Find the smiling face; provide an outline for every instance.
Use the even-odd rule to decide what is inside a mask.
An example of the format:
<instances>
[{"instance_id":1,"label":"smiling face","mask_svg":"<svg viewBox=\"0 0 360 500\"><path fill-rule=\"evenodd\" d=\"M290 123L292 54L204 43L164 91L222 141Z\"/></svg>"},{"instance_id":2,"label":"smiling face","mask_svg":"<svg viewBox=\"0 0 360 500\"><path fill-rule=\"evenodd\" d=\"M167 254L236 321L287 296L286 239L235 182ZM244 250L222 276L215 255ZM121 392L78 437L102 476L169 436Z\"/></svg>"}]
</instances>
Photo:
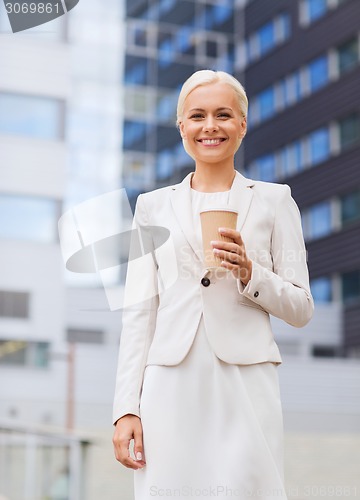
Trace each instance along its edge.
<instances>
[{"instance_id":1,"label":"smiling face","mask_svg":"<svg viewBox=\"0 0 360 500\"><path fill-rule=\"evenodd\" d=\"M185 98L183 113L180 125L180 130L186 150L197 162L206 163L215 163L227 160L233 162L233 158L246 132L246 119L241 112L235 91L228 83L217 82L197 87Z\"/></svg>"}]
</instances>

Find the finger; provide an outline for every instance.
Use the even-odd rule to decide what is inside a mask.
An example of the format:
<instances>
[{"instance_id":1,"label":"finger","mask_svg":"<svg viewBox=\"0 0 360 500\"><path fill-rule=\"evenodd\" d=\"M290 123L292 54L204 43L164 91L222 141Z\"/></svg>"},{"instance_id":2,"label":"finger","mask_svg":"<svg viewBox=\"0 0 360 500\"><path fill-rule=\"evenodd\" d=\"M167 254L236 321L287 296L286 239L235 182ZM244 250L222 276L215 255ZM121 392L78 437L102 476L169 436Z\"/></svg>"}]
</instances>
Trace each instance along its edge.
<instances>
[{"instance_id":1,"label":"finger","mask_svg":"<svg viewBox=\"0 0 360 500\"><path fill-rule=\"evenodd\" d=\"M114 448L116 460L123 464L125 466L132 469L136 470L142 468L145 464L139 461L134 460L130 455L129 448L130 440L124 440L114 439Z\"/></svg>"},{"instance_id":2,"label":"finger","mask_svg":"<svg viewBox=\"0 0 360 500\"><path fill-rule=\"evenodd\" d=\"M141 463L146 464L145 454L144 453L143 440L143 436L141 424L135 429L134 434L134 450L135 458L138 463Z\"/></svg>"},{"instance_id":3,"label":"finger","mask_svg":"<svg viewBox=\"0 0 360 500\"><path fill-rule=\"evenodd\" d=\"M223 260L220 265L221 265L221 267L225 268L229 271L232 272L235 278L240 278L240 270L239 266L231 263L227 261Z\"/></svg>"},{"instance_id":4,"label":"finger","mask_svg":"<svg viewBox=\"0 0 360 500\"><path fill-rule=\"evenodd\" d=\"M243 241L241 237L240 232L231 228L229 228L219 227L218 230L221 235L230 237L230 238L234 239L234 241L240 245L243 244Z\"/></svg>"},{"instance_id":5,"label":"finger","mask_svg":"<svg viewBox=\"0 0 360 500\"><path fill-rule=\"evenodd\" d=\"M232 242L220 241L213 240L210 243L214 248L218 248L236 253L241 253L242 247L236 243Z\"/></svg>"},{"instance_id":6,"label":"finger","mask_svg":"<svg viewBox=\"0 0 360 500\"><path fill-rule=\"evenodd\" d=\"M130 457L126 457L121 463L128 468L135 470L138 470L144 468L145 464Z\"/></svg>"},{"instance_id":7,"label":"finger","mask_svg":"<svg viewBox=\"0 0 360 500\"><path fill-rule=\"evenodd\" d=\"M220 265L228 270L233 272L234 276L239 279L245 284L247 284L251 277L251 270L247 269L245 265L242 265L238 263L237 264L226 260L223 260Z\"/></svg>"},{"instance_id":8,"label":"finger","mask_svg":"<svg viewBox=\"0 0 360 500\"><path fill-rule=\"evenodd\" d=\"M244 265L244 261L243 256L236 252L231 252L215 248L213 251L215 256L221 259L223 259L238 266L240 265Z\"/></svg>"}]
</instances>

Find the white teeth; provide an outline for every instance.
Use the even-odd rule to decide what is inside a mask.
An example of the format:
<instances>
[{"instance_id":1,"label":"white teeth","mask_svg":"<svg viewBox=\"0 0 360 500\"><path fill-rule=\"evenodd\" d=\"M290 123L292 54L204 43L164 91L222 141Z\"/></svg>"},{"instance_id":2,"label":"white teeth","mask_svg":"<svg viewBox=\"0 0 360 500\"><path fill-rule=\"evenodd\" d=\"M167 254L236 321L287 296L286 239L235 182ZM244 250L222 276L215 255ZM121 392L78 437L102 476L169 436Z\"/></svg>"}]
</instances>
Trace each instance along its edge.
<instances>
[{"instance_id":1,"label":"white teeth","mask_svg":"<svg viewBox=\"0 0 360 500\"><path fill-rule=\"evenodd\" d=\"M218 144L222 141L219 139L203 139L201 142L206 145Z\"/></svg>"}]
</instances>

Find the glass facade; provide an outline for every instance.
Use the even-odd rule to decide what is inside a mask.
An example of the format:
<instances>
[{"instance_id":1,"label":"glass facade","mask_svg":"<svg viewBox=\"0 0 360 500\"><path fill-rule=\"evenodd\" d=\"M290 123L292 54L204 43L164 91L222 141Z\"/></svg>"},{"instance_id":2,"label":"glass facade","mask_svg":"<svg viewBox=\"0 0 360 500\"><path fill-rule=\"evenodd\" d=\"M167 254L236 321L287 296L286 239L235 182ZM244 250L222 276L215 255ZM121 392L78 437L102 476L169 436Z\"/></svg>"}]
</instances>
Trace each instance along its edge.
<instances>
[{"instance_id":1,"label":"glass facade","mask_svg":"<svg viewBox=\"0 0 360 500\"><path fill-rule=\"evenodd\" d=\"M334 156L341 154L349 148L360 144L360 117L357 113L353 113L333 123L334 132L340 144L340 150L333 152L330 148L330 125L316 129L308 135L302 137L278 150L271 152L273 167L269 167L259 168L259 163L263 162L262 158L268 158L269 154L255 159L250 165L245 167L245 169L251 178L263 180L279 180L295 174L307 168L311 168L321 164ZM271 170L272 175L268 174Z\"/></svg>"},{"instance_id":2,"label":"glass facade","mask_svg":"<svg viewBox=\"0 0 360 500\"><path fill-rule=\"evenodd\" d=\"M310 91L314 92L327 84L329 80L329 76L328 59L326 55L318 58L313 61L309 64L309 83Z\"/></svg>"},{"instance_id":3,"label":"glass facade","mask_svg":"<svg viewBox=\"0 0 360 500\"><path fill-rule=\"evenodd\" d=\"M179 135L174 126L176 102L180 86L191 73L200 68L222 69L242 78L249 96L248 136L235 167L251 178L273 182L286 182L292 187L295 199L300 201L305 238L315 249L327 244L329 235L333 240L344 229L352 231L360 219L359 197L357 192L338 194L331 184L335 167L341 173L343 153L348 178L354 150L359 144L360 134L357 100L350 97L350 86L348 100L354 101L354 108L345 107L332 112L338 101L329 97L336 88L342 89L342 79L350 85L351 79L359 68L360 33L358 25L347 30L345 24L337 30L326 29L326 23L333 27L338 15L344 20L347 0L300 0L284 2L274 8L274 2L264 0L248 1L230 1L200 0L196 2L173 0L130 2L128 24L137 23L130 33L125 66L127 91L138 89L138 96L127 100L124 139L126 162L125 186L131 184L134 199L139 192L180 181L193 167L193 162L184 151ZM323 275L312 280L311 286L316 302L328 303L340 299L339 282L341 273L337 269L321 271ZM327 185L332 191L314 196L312 188L307 191L306 178L317 178L323 171ZM306 46L295 58L289 57L295 47ZM140 187L140 176L147 179ZM268 142L267 131L274 140ZM305 124L304 108L308 110ZM318 167L318 173L309 171Z\"/></svg>"},{"instance_id":4,"label":"glass facade","mask_svg":"<svg viewBox=\"0 0 360 500\"><path fill-rule=\"evenodd\" d=\"M360 115L357 113L355 113L339 121L340 137L340 144L341 150L345 150L359 143L360 139Z\"/></svg>"},{"instance_id":5,"label":"glass facade","mask_svg":"<svg viewBox=\"0 0 360 500\"><path fill-rule=\"evenodd\" d=\"M249 64L265 56L276 47L285 42L291 35L291 26L289 14L285 12L277 16L258 28L255 32L249 35L245 42L245 48L246 64Z\"/></svg>"},{"instance_id":6,"label":"glass facade","mask_svg":"<svg viewBox=\"0 0 360 500\"><path fill-rule=\"evenodd\" d=\"M0 339L0 365L5 366L20 366L26 368L46 368L49 363L49 354L50 342L34 342L23 340Z\"/></svg>"},{"instance_id":7,"label":"glass facade","mask_svg":"<svg viewBox=\"0 0 360 500\"><path fill-rule=\"evenodd\" d=\"M25 319L29 317L29 305L30 293L22 291L4 290L0 290L0 318L16 318Z\"/></svg>"},{"instance_id":8,"label":"glass facade","mask_svg":"<svg viewBox=\"0 0 360 500\"><path fill-rule=\"evenodd\" d=\"M328 0L306 0L306 3L305 1L309 21L312 22L325 15L328 9Z\"/></svg>"},{"instance_id":9,"label":"glass facade","mask_svg":"<svg viewBox=\"0 0 360 500\"><path fill-rule=\"evenodd\" d=\"M308 211L308 225L306 229L306 238L312 240L320 238L326 236L331 233L333 229L332 220L331 204L329 201L325 201L312 206Z\"/></svg>"},{"instance_id":10,"label":"glass facade","mask_svg":"<svg viewBox=\"0 0 360 500\"><path fill-rule=\"evenodd\" d=\"M320 303L328 303L332 301L332 282L331 278L327 277L322 277L310 281L310 285L312 294L315 302Z\"/></svg>"},{"instance_id":11,"label":"glass facade","mask_svg":"<svg viewBox=\"0 0 360 500\"><path fill-rule=\"evenodd\" d=\"M329 85L334 81L340 78L345 73L359 66L360 61L359 52L360 43L357 36L333 49L335 54L334 73L330 79L330 70L331 50L305 64L300 68L281 79L273 83L272 86L265 89L250 99L249 107L250 111L249 122L249 129L269 119L276 114L281 112L287 108L296 104L307 98L314 93ZM277 107L275 104L275 94L277 97Z\"/></svg>"},{"instance_id":12,"label":"glass facade","mask_svg":"<svg viewBox=\"0 0 360 500\"><path fill-rule=\"evenodd\" d=\"M329 158L330 154L330 144L329 129L324 127L311 133L309 137L310 155L310 161L311 165L315 165L324 161Z\"/></svg>"},{"instance_id":13,"label":"glass facade","mask_svg":"<svg viewBox=\"0 0 360 500\"><path fill-rule=\"evenodd\" d=\"M25 95L5 93L0 93L0 133L5 134L28 136L37 138L57 140L63 138L62 111L62 104L60 100L48 98Z\"/></svg>"},{"instance_id":14,"label":"glass facade","mask_svg":"<svg viewBox=\"0 0 360 500\"><path fill-rule=\"evenodd\" d=\"M15 196L0 194L0 239L16 239L25 240L43 243L54 243L57 239L57 222L59 214L59 203L55 200L39 198L27 196Z\"/></svg>"},{"instance_id":15,"label":"glass facade","mask_svg":"<svg viewBox=\"0 0 360 500\"><path fill-rule=\"evenodd\" d=\"M308 25L313 23L319 20L325 16L328 12L337 8L349 0L302 0L299 3L302 22L303 25Z\"/></svg>"},{"instance_id":16,"label":"glass facade","mask_svg":"<svg viewBox=\"0 0 360 500\"><path fill-rule=\"evenodd\" d=\"M354 270L356 271L347 272L341 275L342 291L342 297L344 302L349 302L356 301L360 299L360 270Z\"/></svg>"},{"instance_id":17,"label":"glass facade","mask_svg":"<svg viewBox=\"0 0 360 500\"><path fill-rule=\"evenodd\" d=\"M280 164L280 171L284 177L290 176L295 174L303 169L304 161L303 149L301 141L299 140L285 147L281 150L279 154Z\"/></svg>"},{"instance_id":18,"label":"glass facade","mask_svg":"<svg viewBox=\"0 0 360 500\"><path fill-rule=\"evenodd\" d=\"M198 69L205 68L234 72L234 63L236 43L235 22L236 6L234 0L225 0L221 2L205 1L198 2L183 0L162 0L155 3L144 1L127 4L127 40L124 77L125 83L125 120L123 130L123 145L127 162L123 177L124 187L131 190L132 204L139 193L167 183L173 177L183 177L183 172L192 167L192 160L183 149L180 136L175 126L177 97L182 84L188 76ZM138 176L138 172L142 172L142 178Z\"/></svg>"},{"instance_id":19,"label":"glass facade","mask_svg":"<svg viewBox=\"0 0 360 500\"><path fill-rule=\"evenodd\" d=\"M275 114L275 95L274 88L271 88L264 91L259 95L259 117L261 121L263 121L269 118Z\"/></svg>"},{"instance_id":20,"label":"glass facade","mask_svg":"<svg viewBox=\"0 0 360 500\"><path fill-rule=\"evenodd\" d=\"M274 181L276 177L275 170L275 156L272 154L270 154L259 158L257 162L258 174L257 178L262 180L267 181L273 182Z\"/></svg>"},{"instance_id":21,"label":"glass facade","mask_svg":"<svg viewBox=\"0 0 360 500\"><path fill-rule=\"evenodd\" d=\"M349 223L355 222L360 220L360 190L355 191L342 196L341 199L341 221L343 225L347 225Z\"/></svg>"},{"instance_id":22,"label":"glass facade","mask_svg":"<svg viewBox=\"0 0 360 500\"><path fill-rule=\"evenodd\" d=\"M338 49L339 73L342 74L348 72L359 64L359 43L358 38L353 38L345 43L339 46Z\"/></svg>"}]
</instances>

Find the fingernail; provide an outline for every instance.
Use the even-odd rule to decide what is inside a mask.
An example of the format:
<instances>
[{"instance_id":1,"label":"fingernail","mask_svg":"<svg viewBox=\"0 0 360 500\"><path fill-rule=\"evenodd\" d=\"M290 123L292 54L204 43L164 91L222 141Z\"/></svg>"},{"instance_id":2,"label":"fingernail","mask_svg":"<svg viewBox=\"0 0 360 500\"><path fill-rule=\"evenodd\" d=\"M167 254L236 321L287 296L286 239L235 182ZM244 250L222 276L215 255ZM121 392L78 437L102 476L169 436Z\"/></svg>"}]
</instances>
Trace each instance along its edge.
<instances>
[{"instance_id":1,"label":"fingernail","mask_svg":"<svg viewBox=\"0 0 360 500\"><path fill-rule=\"evenodd\" d=\"M221 232L225 231L226 229L224 227L220 227L217 229Z\"/></svg>"},{"instance_id":2,"label":"fingernail","mask_svg":"<svg viewBox=\"0 0 360 500\"><path fill-rule=\"evenodd\" d=\"M218 242L214 240L210 241L211 245L216 245Z\"/></svg>"},{"instance_id":3,"label":"fingernail","mask_svg":"<svg viewBox=\"0 0 360 500\"><path fill-rule=\"evenodd\" d=\"M142 460L142 453L141 452L137 452L136 455L136 459L138 460Z\"/></svg>"}]
</instances>

